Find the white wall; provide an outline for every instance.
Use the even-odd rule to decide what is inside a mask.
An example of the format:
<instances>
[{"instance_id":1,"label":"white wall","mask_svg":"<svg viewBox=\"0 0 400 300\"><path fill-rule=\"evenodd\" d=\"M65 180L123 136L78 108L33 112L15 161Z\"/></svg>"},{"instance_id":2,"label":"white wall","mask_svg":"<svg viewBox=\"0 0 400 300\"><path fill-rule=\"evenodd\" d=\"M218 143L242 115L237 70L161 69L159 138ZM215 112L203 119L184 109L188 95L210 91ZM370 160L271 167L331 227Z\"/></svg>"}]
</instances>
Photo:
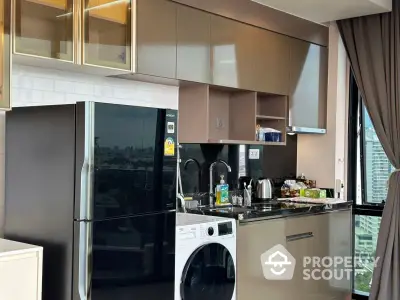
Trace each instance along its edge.
<instances>
[{"instance_id":1,"label":"white wall","mask_svg":"<svg viewBox=\"0 0 400 300\"><path fill-rule=\"evenodd\" d=\"M330 188L335 188L335 179L339 179L345 182L346 178L345 158L347 151L347 113L348 91L348 74L349 66L346 53L337 28L335 23L331 23L329 30L328 84L327 107L327 133L324 135L298 135L297 172L299 174L304 173L306 177L317 180L317 185L321 187Z\"/></svg>"},{"instance_id":2,"label":"white wall","mask_svg":"<svg viewBox=\"0 0 400 300\"><path fill-rule=\"evenodd\" d=\"M27 66L13 64L12 73L12 103L13 107L26 106L70 104L82 101L92 101L130 105L178 109L178 87L148 83L76 73L64 71ZM0 111L0 238L3 234L4 210L4 177L5 149L4 145L5 127L5 113Z\"/></svg>"},{"instance_id":3,"label":"white wall","mask_svg":"<svg viewBox=\"0 0 400 300\"><path fill-rule=\"evenodd\" d=\"M113 78L104 77L64 71L27 66L13 64L12 73L12 107L25 106L68 104L75 103L81 101L92 101L121 104L154 107L178 109L178 87Z\"/></svg>"}]
</instances>

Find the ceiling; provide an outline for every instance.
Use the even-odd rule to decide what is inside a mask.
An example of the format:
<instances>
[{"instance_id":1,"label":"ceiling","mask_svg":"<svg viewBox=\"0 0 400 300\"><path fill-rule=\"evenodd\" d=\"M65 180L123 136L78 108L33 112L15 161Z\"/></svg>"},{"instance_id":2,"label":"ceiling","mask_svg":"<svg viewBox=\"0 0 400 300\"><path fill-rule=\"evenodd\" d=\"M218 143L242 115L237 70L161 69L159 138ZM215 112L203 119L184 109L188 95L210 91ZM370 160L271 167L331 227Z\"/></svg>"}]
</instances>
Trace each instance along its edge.
<instances>
[{"instance_id":1,"label":"ceiling","mask_svg":"<svg viewBox=\"0 0 400 300\"><path fill-rule=\"evenodd\" d=\"M259 3L296 16L318 23L322 23L342 19L367 15L388 12L392 10L392 0L251 0Z\"/></svg>"}]
</instances>

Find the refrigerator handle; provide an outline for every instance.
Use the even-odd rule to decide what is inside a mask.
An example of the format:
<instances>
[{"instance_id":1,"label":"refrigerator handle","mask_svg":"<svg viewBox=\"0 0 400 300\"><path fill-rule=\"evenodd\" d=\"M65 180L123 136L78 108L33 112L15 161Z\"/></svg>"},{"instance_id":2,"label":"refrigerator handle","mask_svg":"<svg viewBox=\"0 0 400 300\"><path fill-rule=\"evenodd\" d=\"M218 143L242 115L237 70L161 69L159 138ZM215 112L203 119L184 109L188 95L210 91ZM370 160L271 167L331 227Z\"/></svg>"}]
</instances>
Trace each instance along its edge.
<instances>
[{"instance_id":1,"label":"refrigerator handle","mask_svg":"<svg viewBox=\"0 0 400 300\"><path fill-rule=\"evenodd\" d=\"M94 120L94 102L85 102L85 134L84 159L81 171L80 186L79 240L79 248L78 287L80 300L91 300L91 279L90 268L92 257L92 228L93 224L92 222L93 214L92 212L93 200L94 151L95 147Z\"/></svg>"},{"instance_id":2,"label":"refrigerator handle","mask_svg":"<svg viewBox=\"0 0 400 300\"><path fill-rule=\"evenodd\" d=\"M80 237L79 238L79 279L78 284L79 294L80 300L91 300L90 294L91 286L90 281L91 283L91 276L89 272L89 267L91 259L92 254L91 247L91 234L92 222L82 221L79 224Z\"/></svg>"}]
</instances>

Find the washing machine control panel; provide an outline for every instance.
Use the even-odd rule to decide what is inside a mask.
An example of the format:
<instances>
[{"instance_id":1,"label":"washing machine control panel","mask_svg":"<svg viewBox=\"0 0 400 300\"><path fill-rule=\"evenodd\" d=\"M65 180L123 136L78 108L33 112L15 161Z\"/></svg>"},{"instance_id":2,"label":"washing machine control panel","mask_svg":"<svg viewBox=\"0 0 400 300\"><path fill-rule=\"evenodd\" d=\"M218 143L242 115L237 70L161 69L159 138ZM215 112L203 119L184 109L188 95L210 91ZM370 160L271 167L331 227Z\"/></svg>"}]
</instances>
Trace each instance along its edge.
<instances>
[{"instance_id":1,"label":"washing machine control panel","mask_svg":"<svg viewBox=\"0 0 400 300\"><path fill-rule=\"evenodd\" d=\"M232 221L229 221L225 222L219 222L218 225L218 234L219 236L228 235L233 233L232 228L233 228Z\"/></svg>"},{"instance_id":2,"label":"washing machine control panel","mask_svg":"<svg viewBox=\"0 0 400 300\"><path fill-rule=\"evenodd\" d=\"M232 221L222 221L224 222L219 222L203 224L200 227L200 232L201 232L200 236L204 238L211 238L223 236L232 235L233 233L233 228Z\"/></svg>"}]
</instances>

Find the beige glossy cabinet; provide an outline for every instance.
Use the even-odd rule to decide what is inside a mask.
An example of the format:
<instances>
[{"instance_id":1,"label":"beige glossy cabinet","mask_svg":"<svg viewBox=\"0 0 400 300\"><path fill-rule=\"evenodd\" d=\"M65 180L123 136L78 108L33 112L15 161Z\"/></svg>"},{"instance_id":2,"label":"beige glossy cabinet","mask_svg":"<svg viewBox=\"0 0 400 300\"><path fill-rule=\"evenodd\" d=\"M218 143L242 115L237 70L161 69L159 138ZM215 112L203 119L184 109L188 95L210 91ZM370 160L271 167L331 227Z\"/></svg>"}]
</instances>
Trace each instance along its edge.
<instances>
[{"instance_id":1,"label":"beige glossy cabinet","mask_svg":"<svg viewBox=\"0 0 400 300\"><path fill-rule=\"evenodd\" d=\"M255 83L255 88L259 91L281 95L288 95L289 90L290 50L290 38L270 31L255 28L257 33L255 41L257 43L253 49L254 53L252 56L254 61L254 69L252 77Z\"/></svg>"},{"instance_id":2,"label":"beige glossy cabinet","mask_svg":"<svg viewBox=\"0 0 400 300\"><path fill-rule=\"evenodd\" d=\"M74 22L76 17L74 13L74 0L15 0L14 5L14 53L23 54L47 58L53 58L72 62L74 59Z\"/></svg>"},{"instance_id":3,"label":"beige glossy cabinet","mask_svg":"<svg viewBox=\"0 0 400 300\"><path fill-rule=\"evenodd\" d=\"M207 83L211 83L211 35L210 31L211 21L211 14L193 8L179 5L177 9L177 79L181 79L196 82Z\"/></svg>"},{"instance_id":4,"label":"beige glossy cabinet","mask_svg":"<svg viewBox=\"0 0 400 300\"><path fill-rule=\"evenodd\" d=\"M329 232L328 215L317 215L315 216L293 217L286 220L286 247L296 260L297 267L295 270L293 278L291 282L292 287L296 290L297 295L296 299L302 300L313 299L330 299L328 284L325 280L318 281L314 280L304 280L303 268L303 261L305 257L317 257L321 258L329 255Z\"/></svg>"},{"instance_id":5,"label":"beige glossy cabinet","mask_svg":"<svg viewBox=\"0 0 400 300\"><path fill-rule=\"evenodd\" d=\"M292 283L285 281L273 281L265 279L262 270L261 259L261 255L273 247L279 244L286 247L285 231L286 221L283 217L282 219L263 221L257 221L245 224L242 224L237 227L237 278L236 283L237 299L267 300L278 300L297 299L291 291L290 287Z\"/></svg>"},{"instance_id":6,"label":"beige glossy cabinet","mask_svg":"<svg viewBox=\"0 0 400 300\"><path fill-rule=\"evenodd\" d=\"M179 130L179 143L244 144L271 145L286 145L286 120L287 96L279 96L223 87L225 88L204 84L189 83L179 87L179 104L180 116L178 124ZM265 127L273 128L282 132L282 137L281 141L270 142L256 141L256 126L258 125Z\"/></svg>"},{"instance_id":7,"label":"beige glossy cabinet","mask_svg":"<svg viewBox=\"0 0 400 300\"><path fill-rule=\"evenodd\" d=\"M211 18L211 55L212 77L212 83L216 85L238 88L240 87L239 78L238 56L237 51L238 46L237 43L237 32L239 29L239 23L233 20L218 16L212 15Z\"/></svg>"},{"instance_id":8,"label":"beige glossy cabinet","mask_svg":"<svg viewBox=\"0 0 400 300\"><path fill-rule=\"evenodd\" d=\"M290 108L289 123L299 127L320 128L326 128L327 83L328 61L328 51L326 47L319 46L295 39L291 39L290 46L290 87L289 102Z\"/></svg>"},{"instance_id":9,"label":"beige glossy cabinet","mask_svg":"<svg viewBox=\"0 0 400 300\"><path fill-rule=\"evenodd\" d=\"M177 5L171 1L161 0L136 0L137 4L137 21L136 25L137 37L137 67L136 72L143 74L163 77L168 78L176 78L176 15Z\"/></svg>"},{"instance_id":10,"label":"beige glossy cabinet","mask_svg":"<svg viewBox=\"0 0 400 300\"><path fill-rule=\"evenodd\" d=\"M351 257L352 246L351 223L352 216L350 210L345 210L316 215L283 218L245 223L239 223L237 237L237 295L238 299L264 300L267 294L269 300L285 300L289 299L308 300L318 300L322 299L337 300L347 299L345 295L351 295L351 280L304 280L303 257L317 257L322 258L330 256ZM261 254L279 244L284 246L296 260L296 264L293 277L290 281L271 281L264 278L261 265Z\"/></svg>"},{"instance_id":11,"label":"beige glossy cabinet","mask_svg":"<svg viewBox=\"0 0 400 300\"><path fill-rule=\"evenodd\" d=\"M99 0L83 0L83 54L83 63L86 64L118 69L127 70L131 70L132 50L132 15L131 11L132 7L131 1Z\"/></svg>"},{"instance_id":12,"label":"beige glossy cabinet","mask_svg":"<svg viewBox=\"0 0 400 300\"><path fill-rule=\"evenodd\" d=\"M11 8L10 1L6 0L1 0L0 3L0 53L1 53L0 58L0 110L7 110L11 109L11 32L10 27L11 23L10 19L11 13Z\"/></svg>"},{"instance_id":13,"label":"beige glossy cabinet","mask_svg":"<svg viewBox=\"0 0 400 300\"><path fill-rule=\"evenodd\" d=\"M322 279L318 280L304 280L304 269L314 270L315 269L322 271L327 270L334 272L339 272L346 267L344 265L320 267L316 266L314 269L311 264L304 267L304 257L329 258L339 257L346 258L351 258L352 250L351 220L352 216L350 210L346 210L311 216L288 218L286 222L286 247L296 260L297 267L291 283L297 294L296 299L302 300L315 299L329 299L336 300L345 299L345 296L351 294L351 278L331 278L327 280ZM322 273L315 273L315 276L322 276Z\"/></svg>"},{"instance_id":14,"label":"beige glossy cabinet","mask_svg":"<svg viewBox=\"0 0 400 300\"><path fill-rule=\"evenodd\" d=\"M289 51L290 39L282 35L275 33L219 16L211 16L211 44L213 84L276 94L283 95L287 95L289 91Z\"/></svg>"}]
</instances>

